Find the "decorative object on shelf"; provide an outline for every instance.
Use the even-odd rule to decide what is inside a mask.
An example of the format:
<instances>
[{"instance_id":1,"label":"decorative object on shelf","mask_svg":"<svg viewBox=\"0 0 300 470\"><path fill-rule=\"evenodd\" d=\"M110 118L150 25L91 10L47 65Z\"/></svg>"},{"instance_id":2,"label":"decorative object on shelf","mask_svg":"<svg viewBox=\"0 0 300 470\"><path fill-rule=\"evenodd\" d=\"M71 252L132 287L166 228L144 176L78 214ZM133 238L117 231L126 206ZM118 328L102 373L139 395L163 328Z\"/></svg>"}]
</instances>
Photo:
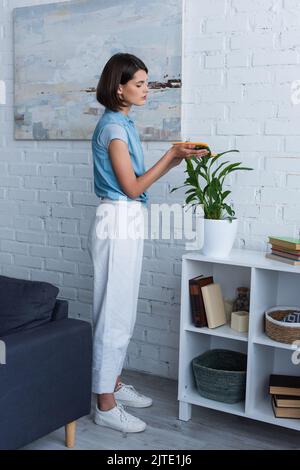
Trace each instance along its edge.
<instances>
[{"instance_id":1,"label":"decorative object on shelf","mask_svg":"<svg viewBox=\"0 0 300 470\"><path fill-rule=\"evenodd\" d=\"M249 317L249 313L246 311L233 311L231 315L231 328L239 332L248 332Z\"/></svg>"},{"instance_id":2,"label":"decorative object on shelf","mask_svg":"<svg viewBox=\"0 0 300 470\"><path fill-rule=\"evenodd\" d=\"M238 287L236 291L236 299L234 300L233 309L232 311L245 311L249 312L250 300L250 291L248 287Z\"/></svg>"},{"instance_id":3,"label":"decorative object on shelf","mask_svg":"<svg viewBox=\"0 0 300 470\"><path fill-rule=\"evenodd\" d=\"M227 403L235 403L245 399L247 359L247 355L239 352L223 349L212 349L196 357L192 361L192 366L198 392L202 396L209 399Z\"/></svg>"},{"instance_id":4,"label":"decorative object on shelf","mask_svg":"<svg viewBox=\"0 0 300 470\"><path fill-rule=\"evenodd\" d=\"M287 314L282 320L283 322L294 323L300 323L300 312L294 312Z\"/></svg>"},{"instance_id":5,"label":"decorative object on shelf","mask_svg":"<svg viewBox=\"0 0 300 470\"><path fill-rule=\"evenodd\" d=\"M300 323L293 323L282 321L286 316L290 314L296 314L300 313L300 307L288 306L277 306L266 310L265 315L265 331L268 336L272 339L279 342L291 344L295 341L300 340Z\"/></svg>"},{"instance_id":6,"label":"decorative object on shelf","mask_svg":"<svg viewBox=\"0 0 300 470\"><path fill-rule=\"evenodd\" d=\"M267 253L266 256L267 258L293 265L300 265L300 239L293 238L287 237L269 237L269 242L271 245L271 253Z\"/></svg>"},{"instance_id":7,"label":"decorative object on shelf","mask_svg":"<svg viewBox=\"0 0 300 470\"><path fill-rule=\"evenodd\" d=\"M208 155L201 158L193 157L186 160L186 169L187 177L182 186L173 188L170 193L182 187L187 187L185 204L195 206L202 205L204 213L204 244L201 251L206 255L223 258L228 256L232 248L236 236L238 221L233 210L232 205L228 205L225 200L231 192L230 190L224 190L224 183L225 179L231 172L242 170L252 170L252 168L244 167L240 167L241 162L231 163L228 161L218 162L219 158L228 153L235 152L239 152L239 150L229 150L221 153L213 154L210 149L207 143L198 143L194 149L204 148L208 150ZM204 183L201 187L199 181L201 177Z\"/></svg>"},{"instance_id":8,"label":"decorative object on shelf","mask_svg":"<svg viewBox=\"0 0 300 470\"><path fill-rule=\"evenodd\" d=\"M224 301L225 312L226 318L226 322L229 323L231 322L231 314L233 310L233 305L234 301L233 299L229 299L225 298Z\"/></svg>"}]
</instances>

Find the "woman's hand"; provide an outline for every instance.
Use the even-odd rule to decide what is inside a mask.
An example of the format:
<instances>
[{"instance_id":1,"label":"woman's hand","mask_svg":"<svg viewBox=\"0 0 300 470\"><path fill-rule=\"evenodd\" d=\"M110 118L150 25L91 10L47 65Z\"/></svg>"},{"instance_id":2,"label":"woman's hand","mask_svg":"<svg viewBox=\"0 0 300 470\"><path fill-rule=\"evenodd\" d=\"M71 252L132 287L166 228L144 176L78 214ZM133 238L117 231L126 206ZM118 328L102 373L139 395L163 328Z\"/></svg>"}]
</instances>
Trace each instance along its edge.
<instances>
[{"instance_id":1,"label":"woman's hand","mask_svg":"<svg viewBox=\"0 0 300 470\"><path fill-rule=\"evenodd\" d=\"M167 152L168 155L170 159L170 167L168 168L172 168L180 164L184 158L185 159L192 158L192 157L201 158L205 156L209 153L208 150L204 149L195 150L195 144L184 143L182 144L177 144L172 146Z\"/></svg>"}]
</instances>

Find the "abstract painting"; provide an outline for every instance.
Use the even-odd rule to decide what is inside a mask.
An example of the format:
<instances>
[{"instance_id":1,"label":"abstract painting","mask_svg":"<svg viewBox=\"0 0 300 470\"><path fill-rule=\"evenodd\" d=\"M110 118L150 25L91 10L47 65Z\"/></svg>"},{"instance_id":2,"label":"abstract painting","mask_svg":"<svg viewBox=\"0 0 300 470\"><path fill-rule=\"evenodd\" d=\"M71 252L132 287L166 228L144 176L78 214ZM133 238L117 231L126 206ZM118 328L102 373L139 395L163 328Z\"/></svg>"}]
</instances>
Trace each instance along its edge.
<instances>
[{"instance_id":1,"label":"abstract painting","mask_svg":"<svg viewBox=\"0 0 300 470\"><path fill-rule=\"evenodd\" d=\"M146 103L142 106L132 106L130 114L135 123L142 141L166 141L179 140L181 132L181 98L182 0L150 0L80 0L60 3L18 8L14 9L15 85L15 139L52 140L90 140L97 122L105 108L97 102L95 95L96 87L103 68L108 59L117 52L126 52L136 55L146 64L148 71L149 95Z\"/></svg>"}]
</instances>

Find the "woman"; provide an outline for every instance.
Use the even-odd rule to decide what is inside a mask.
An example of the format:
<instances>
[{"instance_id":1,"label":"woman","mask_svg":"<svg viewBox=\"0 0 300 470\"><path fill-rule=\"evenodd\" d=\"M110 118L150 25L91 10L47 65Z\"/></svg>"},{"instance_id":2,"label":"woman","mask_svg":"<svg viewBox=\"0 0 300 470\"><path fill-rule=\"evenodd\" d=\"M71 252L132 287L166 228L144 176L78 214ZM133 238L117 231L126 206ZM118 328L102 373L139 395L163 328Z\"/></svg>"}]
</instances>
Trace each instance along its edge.
<instances>
[{"instance_id":1,"label":"woman","mask_svg":"<svg viewBox=\"0 0 300 470\"><path fill-rule=\"evenodd\" d=\"M89 232L88 247L93 262L94 273L93 329L94 335L93 358L93 379L92 390L97 396L97 400L94 420L96 424L127 432L139 432L144 430L146 426L144 422L125 411L123 405L135 407L144 407L151 406L152 400L136 391L133 386L122 384L120 375L135 322L143 252L144 235L138 237L128 236L126 229L131 223L143 225L143 210L147 205L147 190L154 182L184 159L195 155L200 157L206 154L206 150L191 150L193 145L185 144L173 146L149 170L145 171L143 151L137 130L129 114L132 105L143 106L146 102L148 91L147 79L148 69L142 61L132 54L119 53L112 56L103 69L97 88L97 99L106 109L96 126L92 140L94 168L94 189L97 196L101 199ZM128 215L130 211L134 214L132 221ZM124 227L127 236L121 236L120 231L124 234Z\"/></svg>"}]
</instances>

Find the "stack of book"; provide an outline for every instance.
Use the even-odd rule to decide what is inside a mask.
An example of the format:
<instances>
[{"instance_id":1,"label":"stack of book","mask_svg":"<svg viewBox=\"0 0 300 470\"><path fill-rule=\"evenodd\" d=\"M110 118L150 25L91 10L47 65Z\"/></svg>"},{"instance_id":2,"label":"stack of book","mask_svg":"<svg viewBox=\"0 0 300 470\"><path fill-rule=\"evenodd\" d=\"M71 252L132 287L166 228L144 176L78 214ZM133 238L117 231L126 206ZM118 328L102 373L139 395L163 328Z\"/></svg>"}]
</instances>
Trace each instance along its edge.
<instances>
[{"instance_id":1,"label":"stack of book","mask_svg":"<svg viewBox=\"0 0 300 470\"><path fill-rule=\"evenodd\" d=\"M269 237L269 242L271 245L271 253L267 253L266 256L268 258L283 262L289 264L296 265L300 265L300 239L285 237Z\"/></svg>"},{"instance_id":2,"label":"stack of book","mask_svg":"<svg viewBox=\"0 0 300 470\"><path fill-rule=\"evenodd\" d=\"M269 392L272 397L272 405L275 417L282 418L300 418L300 376L274 375L270 375Z\"/></svg>"},{"instance_id":3,"label":"stack of book","mask_svg":"<svg viewBox=\"0 0 300 470\"><path fill-rule=\"evenodd\" d=\"M201 275L189 280L189 288L192 317L192 321L196 327L203 327L214 328L226 324L226 318L225 307L220 285L213 282L213 276L206 276Z\"/></svg>"}]
</instances>

